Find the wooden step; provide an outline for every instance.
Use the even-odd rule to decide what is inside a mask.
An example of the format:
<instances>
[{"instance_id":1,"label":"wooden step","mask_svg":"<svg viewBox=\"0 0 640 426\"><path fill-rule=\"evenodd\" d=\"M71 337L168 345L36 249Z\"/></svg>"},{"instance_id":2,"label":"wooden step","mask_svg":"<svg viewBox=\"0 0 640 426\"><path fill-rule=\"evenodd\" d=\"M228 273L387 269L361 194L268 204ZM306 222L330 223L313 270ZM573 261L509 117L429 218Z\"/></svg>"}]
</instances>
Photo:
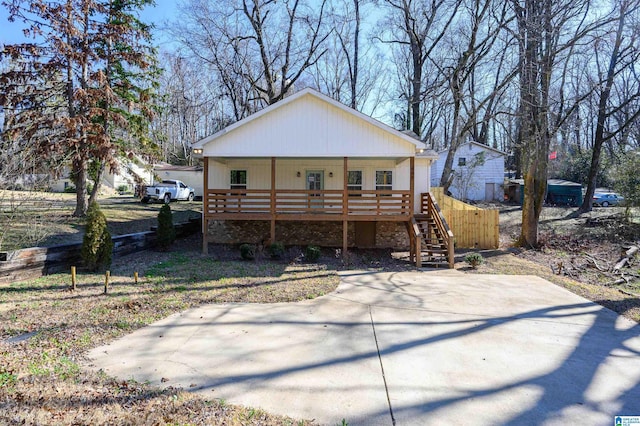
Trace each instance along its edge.
<instances>
[{"instance_id":1,"label":"wooden step","mask_svg":"<svg viewBox=\"0 0 640 426\"><path fill-rule=\"evenodd\" d=\"M442 266L448 266L448 258L449 254L446 244L446 240L436 225L436 220L431 216L427 214L414 215L418 229L421 233L420 238L421 243L420 252L421 264L425 266L437 267Z\"/></svg>"},{"instance_id":2,"label":"wooden step","mask_svg":"<svg viewBox=\"0 0 640 426\"><path fill-rule=\"evenodd\" d=\"M444 257L448 256L447 255L447 250L430 250L426 249L428 250L422 250L421 252L424 254L441 255Z\"/></svg>"}]
</instances>

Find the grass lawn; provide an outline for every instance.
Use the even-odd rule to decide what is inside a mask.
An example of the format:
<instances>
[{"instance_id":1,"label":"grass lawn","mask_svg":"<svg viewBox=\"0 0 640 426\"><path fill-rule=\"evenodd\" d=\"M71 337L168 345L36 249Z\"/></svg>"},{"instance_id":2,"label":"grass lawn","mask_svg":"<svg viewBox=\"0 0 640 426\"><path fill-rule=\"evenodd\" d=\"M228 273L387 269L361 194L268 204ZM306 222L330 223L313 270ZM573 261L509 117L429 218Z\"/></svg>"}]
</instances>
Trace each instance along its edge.
<instances>
[{"instance_id":1,"label":"grass lawn","mask_svg":"<svg viewBox=\"0 0 640 426\"><path fill-rule=\"evenodd\" d=\"M144 252L117 259L113 266L110 293L103 294L104 276L100 274L80 274L76 291L69 291L70 276L64 273L5 286L0 293L0 354L0 423L59 424L213 424L307 425L311 422L270 415L255 409L228 405L224 401L208 400L181 390L169 388L162 390L129 380L120 380L84 371L80 365L87 350L105 343L171 314L206 303L227 302L287 302L314 298L335 290L339 280L335 272L320 264L291 264L275 261L250 262L236 261L217 261L192 251L178 248L168 253ZM150 264L141 274L138 284L134 282L133 271ZM152 256L154 261L139 258ZM31 338L20 340L26 334Z\"/></svg>"},{"instance_id":2,"label":"grass lawn","mask_svg":"<svg viewBox=\"0 0 640 426\"><path fill-rule=\"evenodd\" d=\"M85 223L84 219L72 217L75 206L75 194L0 190L0 251L7 251L36 246L49 246L70 243L81 242ZM157 216L162 204L143 204L135 197L128 195L99 198L99 204L107 219L109 229L112 235L120 235L144 231L157 224ZM201 215L202 202L180 202L170 203L175 222L183 222Z\"/></svg>"}]
</instances>

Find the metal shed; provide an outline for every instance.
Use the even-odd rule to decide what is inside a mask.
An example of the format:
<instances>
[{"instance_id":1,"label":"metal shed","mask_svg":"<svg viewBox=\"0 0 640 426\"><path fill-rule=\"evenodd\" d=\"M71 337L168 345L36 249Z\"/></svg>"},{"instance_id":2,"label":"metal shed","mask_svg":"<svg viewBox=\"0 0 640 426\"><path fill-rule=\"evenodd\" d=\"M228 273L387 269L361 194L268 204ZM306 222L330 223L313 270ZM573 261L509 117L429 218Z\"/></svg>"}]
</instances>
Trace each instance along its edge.
<instances>
[{"instance_id":1,"label":"metal shed","mask_svg":"<svg viewBox=\"0 0 640 426\"><path fill-rule=\"evenodd\" d=\"M577 207L581 205L583 200L582 184L574 182L558 179L548 179L547 184L547 192L545 198L545 203L552 205L563 205ZM511 180L506 187L506 197L508 200L515 201L522 205L524 196L524 179L518 179L516 180Z\"/></svg>"}]
</instances>

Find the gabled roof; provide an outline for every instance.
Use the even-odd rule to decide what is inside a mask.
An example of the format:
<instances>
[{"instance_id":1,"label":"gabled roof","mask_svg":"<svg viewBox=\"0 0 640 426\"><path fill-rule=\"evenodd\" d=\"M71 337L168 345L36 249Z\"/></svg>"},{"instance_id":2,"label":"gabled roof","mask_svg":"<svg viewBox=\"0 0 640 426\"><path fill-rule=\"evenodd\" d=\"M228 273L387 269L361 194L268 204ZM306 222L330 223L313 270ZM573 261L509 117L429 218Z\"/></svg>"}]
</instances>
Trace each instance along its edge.
<instances>
[{"instance_id":1,"label":"gabled roof","mask_svg":"<svg viewBox=\"0 0 640 426\"><path fill-rule=\"evenodd\" d=\"M207 156L206 146L212 143L217 142L252 127L252 124L264 117L272 115L271 119L279 119L277 131L279 136L286 138L288 132L301 132L301 128L293 128L305 126L300 121L300 117L297 116L288 120L282 118L282 111L286 111L286 114L293 115L301 108L309 107L309 111L322 112L330 107L346 114L344 121L349 121L345 128L355 134L364 128L375 129L384 133L389 140L393 140L395 144L407 144L401 151L406 152L422 152L426 150L425 143L393 128L310 88L307 88L296 93L245 118L208 137L204 138L193 145L194 148L203 148ZM319 139L319 135L313 133L319 130L327 132L326 138L335 137L327 128L342 124L335 121L335 112L330 116L319 115L317 123L312 122L316 129L309 128L304 130L308 132L310 138ZM338 141L333 140L324 147L326 155L333 148L339 147ZM267 140L269 136L273 137L273 129L267 129L262 136ZM265 149L254 142L253 146L259 151ZM304 144L307 138L303 138L298 135L299 143ZM429 150L435 159L435 152ZM240 137L237 142L246 140ZM314 108L308 106L315 102ZM346 135L344 139L350 139ZM291 107L295 103L295 108ZM411 145L412 149L408 149Z\"/></svg>"},{"instance_id":2,"label":"gabled roof","mask_svg":"<svg viewBox=\"0 0 640 426\"><path fill-rule=\"evenodd\" d=\"M458 147L458 150L463 146L470 144L495 153L501 155L507 156L509 154L505 152L481 143L474 141L469 141L462 144ZM444 149L437 152L440 154L448 152L448 149Z\"/></svg>"}]
</instances>

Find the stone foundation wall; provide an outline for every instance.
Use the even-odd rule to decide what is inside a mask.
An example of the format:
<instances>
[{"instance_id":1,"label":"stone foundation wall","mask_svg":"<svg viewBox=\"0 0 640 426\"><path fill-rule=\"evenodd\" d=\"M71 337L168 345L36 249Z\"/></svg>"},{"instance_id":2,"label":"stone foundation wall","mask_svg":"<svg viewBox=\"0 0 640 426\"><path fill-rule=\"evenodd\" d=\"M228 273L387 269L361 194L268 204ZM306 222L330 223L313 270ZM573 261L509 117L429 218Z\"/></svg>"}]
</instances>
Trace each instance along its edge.
<instances>
[{"instance_id":1,"label":"stone foundation wall","mask_svg":"<svg viewBox=\"0 0 640 426\"><path fill-rule=\"evenodd\" d=\"M255 244L259 243L270 238L270 223L267 221L210 221L208 228L208 235L210 243L229 244L250 243Z\"/></svg>"},{"instance_id":2,"label":"stone foundation wall","mask_svg":"<svg viewBox=\"0 0 640 426\"><path fill-rule=\"evenodd\" d=\"M408 250L409 248L409 238L404 222L376 222L376 246L380 248L390 248Z\"/></svg>"},{"instance_id":3,"label":"stone foundation wall","mask_svg":"<svg viewBox=\"0 0 640 426\"><path fill-rule=\"evenodd\" d=\"M276 222L276 240L287 245L305 245L312 244L325 247L342 247L342 222L334 221L325 222L321 221L297 222L292 221L284 222ZM209 241L213 243L224 244L233 244L248 243L257 244L270 238L270 223L266 221L210 221L208 229ZM376 247L381 248L408 249L409 245L409 238L404 223L400 222L376 222ZM349 222L347 231L348 247L355 247L355 226L354 222Z\"/></svg>"}]
</instances>

